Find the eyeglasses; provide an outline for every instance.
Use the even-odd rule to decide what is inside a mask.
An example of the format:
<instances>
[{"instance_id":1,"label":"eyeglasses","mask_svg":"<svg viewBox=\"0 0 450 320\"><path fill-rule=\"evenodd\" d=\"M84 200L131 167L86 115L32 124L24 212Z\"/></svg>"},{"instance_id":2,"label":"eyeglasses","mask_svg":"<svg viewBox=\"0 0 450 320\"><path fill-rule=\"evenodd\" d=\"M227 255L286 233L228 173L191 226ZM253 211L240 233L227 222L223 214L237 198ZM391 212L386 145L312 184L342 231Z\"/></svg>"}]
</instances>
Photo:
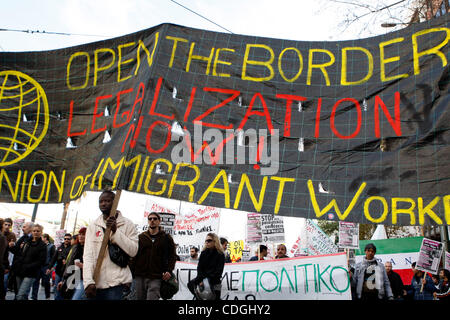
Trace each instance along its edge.
<instances>
[{"instance_id":1,"label":"eyeglasses","mask_svg":"<svg viewBox=\"0 0 450 320\"><path fill-rule=\"evenodd\" d=\"M213 242L213 240L211 239L206 239L205 242L210 243L208 242Z\"/></svg>"},{"instance_id":2,"label":"eyeglasses","mask_svg":"<svg viewBox=\"0 0 450 320\"><path fill-rule=\"evenodd\" d=\"M154 217L149 217L148 219L149 221L156 220L160 220L158 218Z\"/></svg>"},{"instance_id":3,"label":"eyeglasses","mask_svg":"<svg viewBox=\"0 0 450 320\"><path fill-rule=\"evenodd\" d=\"M64 240L71 240L71 238L64 238Z\"/></svg>"}]
</instances>

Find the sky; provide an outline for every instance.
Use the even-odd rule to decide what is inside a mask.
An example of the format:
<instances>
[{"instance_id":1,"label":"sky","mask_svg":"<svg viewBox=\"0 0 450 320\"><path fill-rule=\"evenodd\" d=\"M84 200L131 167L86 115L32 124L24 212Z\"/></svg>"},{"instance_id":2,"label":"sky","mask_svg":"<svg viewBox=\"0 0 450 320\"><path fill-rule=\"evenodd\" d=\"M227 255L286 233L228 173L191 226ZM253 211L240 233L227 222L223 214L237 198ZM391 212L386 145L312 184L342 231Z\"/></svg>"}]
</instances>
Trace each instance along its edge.
<instances>
[{"instance_id":1,"label":"sky","mask_svg":"<svg viewBox=\"0 0 450 320\"><path fill-rule=\"evenodd\" d=\"M0 1L0 51L36 51L58 49L116 37L148 28L164 23L169 23L220 32L232 32L238 34L306 41L333 41L353 39L372 36L389 32L395 29L380 28L381 22L391 22L388 17L379 15L375 21L362 19L345 29L341 24L349 10L353 8L352 14L363 15L367 9L354 7L344 3L324 0L254 0L176 0L181 4L214 22L202 18L170 0L106 0L47 0L35 1L31 0L13 1ZM70 232L76 215L79 223L88 223L99 215L97 192L88 192L86 197L77 202L72 202L69 208L67 228ZM223 209L218 234L232 240L243 240L245 236L246 213ZM118 208L126 216L136 223L141 223L146 197L143 195L124 192ZM38 205L37 221L45 224L51 230L57 230L63 211L63 204ZM34 208L33 204L10 204L0 203L0 217L15 216L20 212L26 220L30 220ZM285 218L286 243L289 249L298 237L302 218ZM31 32L20 32L2 31L1 29L26 30ZM72 35L55 35L48 32L66 33Z\"/></svg>"}]
</instances>

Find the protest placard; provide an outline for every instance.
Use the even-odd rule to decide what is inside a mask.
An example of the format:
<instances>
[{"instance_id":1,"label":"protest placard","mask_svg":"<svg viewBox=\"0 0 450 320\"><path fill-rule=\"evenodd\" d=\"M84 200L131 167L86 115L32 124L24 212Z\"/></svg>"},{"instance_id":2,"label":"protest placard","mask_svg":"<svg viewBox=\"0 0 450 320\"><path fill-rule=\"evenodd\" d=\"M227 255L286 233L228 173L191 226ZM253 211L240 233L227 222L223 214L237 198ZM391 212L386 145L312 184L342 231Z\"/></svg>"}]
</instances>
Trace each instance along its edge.
<instances>
[{"instance_id":1,"label":"protest placard","mask_svg":"<svg viewBox=\"0 0 450 320\"><path fill-rule=\"evenodd\" d=\"M416 264L416 269L433 274L437 274L438 272L440 262L443 251L443 244L440 242L425 238L424 237L420 250L418 260Z\"/></svg>"},{"instance_id":2,"label":"protest placard","mask_svg":"<svg viewBox=\"0 0 450 320\"><path fill-rule=\"evenodd\" d=\"M243 240L240 240L236 241L231 241L228 243L228 247L227 249L229 253L230 257L232 263L240 261L242 261L242 259L244 248L244 242Z\"/></svg>"},{"instance_id":3,"label":"protest placard","mask_svg":"<svg viewBox=\"0 0 450 320\"><path fill-rule=\"evenodd\" d=\"M306 248L308 255L318 255L336 253L338 252L338 247L333 243L328 235L326 235L320 227L310 219L307 219L305 225L307 241Z\"/></svg>"},{"instance_id":4,"label":"protest placard","mask_svg":"<svg viewBox=\"0 0 450 320\"><path fill-rule=\"evenodd\" d=\"M339 221L339 241L338 246L341 248L355 249L359 249L359 224L357 223Z\"/></svg>"},{"instance_id":5,"label":"protest placard","mask_svg":"<svg viewBox=\"0 0 450 320\"><path fill-rule=\"evenodd\" d=\"M263 238L262 239L261 220L261 215L258 213L253 213L249 212L248 214L247 212L247 220L246 239L247 243L252 244L257 243L261 243Z\"/></svg>"},{"instance_id":6,"label":"protest placard","mask_svg":"<svg viewBox=\"0 0 450 320\"><path fill-rule=\"evenodd\" d=\"M16 236L18 240L23 234L22 228L25 222L25 219L23 218L16 218L18 219L14 219L13 224L12 231Z\"/></svg>"},{"instance_id":7,"label":"protest placard","mask_svg":"<svg viewBox=\"0 0 450 320\"><path fill-rule=\"evenodd\" d=\"M222 276L221 300L351 300L350 283L345 252L336 254L310 257L301 257L278 260L271 260L226 264ZM177 261L175 270L180 286L178 293L172 298L176 300L190 300L194 297L187 288L187 283L197 275L196 265Z\"/></svg>"},{"instance_id":8,"label":"protest placard","mask_svg":"<svg viewBox=\"0 0 450 320\"><path fill-rule=\"evenodd\" d=\"M269 214L261 214L261 225L262 243L284 243L285 240L284 221L282 217Z\"/></svg>"},{"instance_id":9,"label":"protest placard","mask_svg":"<svg viewBox=\"0 0 450 320\"><path fill-rule=\"evenodd\" d=\"M160 222L160 227L164 232L173 236L175 236L174 226L175 224L175 219L176 215L172 213L160 213L161 223ZM148 224L145 229L147 230L148 228Z\"/></svg>"},{"instance_id":10,"label":"protest placard","mask_svg":"<svg viewBox=\"0 0 450 320\"><path fill-rule=\"evenodd\" d=\"M142 230L147 230L148 226L147 219L148 214L153 211L159 212L162 219L161 226L172 235L176 244L178 244L177 251L178 256L188 257L191 246L195 246L201 250L203 246L206 235L210 232L217 234L220 218L220 208L197 205L193 203L175 201L169 203L163 202L157 197L149 196L146 201L143 224L141 227Z\"/></svg>"},{"instance_id":11,"label":"protest placard","mask_svg":"<svg viewBox=\"0 0 450 320\"><path fill-rule=\"evenodd\" d=\"M139 227L140 232L146 231L148 228L148 215L152 212L158 212L162 217L164 213L169 215L164 215L165 219L161 222L161 226L166 227L170 227L172 228L167 228L172 236L174 235L173 229L173 225L168 222L174 220L179 211L180 207L180 201L167 201L161 204L162 200L157 197L153 196L148 196L145 203L143 217L141 225ZM166 225L166 220L167 222L168 225Z\"/></svg>"},{"instance_id":12,"label":"protest placard","mask_svg":"<svg viewBox=\"0 0 450 320\"><path fill-rule=\"evenodd\" d=\"M58 248L64 241L64 235L67 233L65 229L59 229L61 230L56 230L55 234L54 243L55 247Z\"/></svg>"},{"instance_id":13,"label":"protest placard","mask_svg":"<svg viewBox=\"0 0 450 320\"><path fill-rule=\"evenodd\" d=\"M305 247L302 247L302 243L300 235L292 246L290 250L290 255L295 257L302 256L306 256L308 255Z\"/></svg>"}]
</instances>

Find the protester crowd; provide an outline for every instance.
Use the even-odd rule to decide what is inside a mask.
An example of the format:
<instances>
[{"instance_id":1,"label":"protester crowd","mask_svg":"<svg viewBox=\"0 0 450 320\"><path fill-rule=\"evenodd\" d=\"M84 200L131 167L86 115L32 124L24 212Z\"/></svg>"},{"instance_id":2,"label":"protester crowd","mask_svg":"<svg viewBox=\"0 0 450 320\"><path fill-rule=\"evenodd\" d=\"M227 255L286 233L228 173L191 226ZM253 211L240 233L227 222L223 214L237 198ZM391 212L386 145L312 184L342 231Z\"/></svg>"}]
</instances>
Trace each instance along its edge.
<instances>
[{"instance_id":1,"label":"protester crowd","mask_svg":"<svg viewBox=\"0 0 450 320\"><path fill-rule=\"evenodd\" d=\"M374 244L370 243L365 246L365 257L353 267L350 268L349 274L351 281L352 300L359 300L367 301L376 300L441 300L450 301L450 288L449 283L450 275L450 271L443 268L439 269L438 274L433 276L435 280L427 273L417 268L417 263L413 261L412 266L413 275L410 284L404 284L399 274L392 270L392 263L388 261L383 264L375 258L376 248Z\"/></svg>"},{"instance_id":2,"label":"protester crowd","mask_svg":"<svg viewBox=\"0 0 450 320\"><path fill-rule=\"evenodd\" d=\"M22 229L23 234L18 240L12 231L13 221L9 218L0 220L0 274L4 274L4 283L0 287L0 300L4 300L8 291L14 292L14 300L37 300L40 287L44 288L45 298L50 301L52 291L56 300L147 300L170 299L178 291L178 284L173 271L179 258L173 238L160 227L161 217L158 212L151 212L148 216L148 230L139 234L131 220L125 217L117 210L115 215L111 215L115 194L110 191L105 191L99 197L99 208L102 214L86 228L82 228L74 235L66 233L62 244L56 248L50 236L44 232L41 225L30 222L24 223ZM349 269L352 296L353 300L450 300L450 270L441 268L438 274L432 276L416 268L416 262L412 264L413 276L410 283L404 284L401 278L392 268L391 262L381 263L375 258L376 250L375 244L368 244L365 248L365 256L362 261ZM191 247L190 255L186 261L197 264L197 276L189 281L188 288L194 299L205 300L220 300L221 292L221 279L225 263L232 262L227 250L228 240L208 232L203 248ZM257 261L267 259L268 247L261 244L255 254L249 261ZM289 258L285 244L278 244L275 259ZM99 255L104 238L110 232L109 241L102 259Z\"/></svg>"}]
</instances>

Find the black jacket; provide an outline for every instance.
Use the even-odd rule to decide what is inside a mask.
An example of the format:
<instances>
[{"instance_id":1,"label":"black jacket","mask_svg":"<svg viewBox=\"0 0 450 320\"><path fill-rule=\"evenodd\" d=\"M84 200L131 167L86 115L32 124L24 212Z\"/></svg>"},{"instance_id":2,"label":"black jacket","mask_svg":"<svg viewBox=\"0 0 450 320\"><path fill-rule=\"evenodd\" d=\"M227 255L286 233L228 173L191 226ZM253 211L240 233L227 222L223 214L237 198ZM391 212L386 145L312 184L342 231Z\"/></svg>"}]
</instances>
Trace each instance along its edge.
<instances>
[{"instance_id":1,"label":"black jacket","mask_svg":"<svg viewBox=\"0 0 450 320\"><path fill-rule=\"evenodd\" d=\"M139 244L138 251L131 264L131 268L134 275L150 279L161 279L164 272L170 272L174 269L176 262L176 254L174 241L171 236L162 231L161 231L152 239L148 230L139 235Z\"/></svg>"},{"instance_id":2,"label":"black jacket","mask_svg":"<svg viewBox=\"0 0 450 320\"><path fill-rule=\"evenodd\" d=\"M3 234L3 233L0 232L0 270L2 270L2 271L7 268L6 261L4 260L5 256L5 254L7 251L7 246L8 246L6 238Z\"/></svg>"},{"instance_id":3,"label":"black jacket","mask_svg":"<svg viewBox=\"0 0 450 320\"><path fill-rule=\"evenodd\" d=\"M47 255L47 250L46 245L40 237L37 241L26 241L21 251L21 260L16 270L16 274L20 277L31 277L35 278L38 277L40 270L45 264Z\"/></svg>"},{"instance_id":4,"label":"black jacket","mask_svg":"<svg viewBox=\"0 0 450 320\"><path fill-rule=\"evenodd\" d=\"M15 273L22 260L22 254L23 246L21 246L32 239L27 235L23 235L23 236L19 238L13 247L9 249L14 255L11 267L11 271Z\"/></svg>"},{"instance_id":5,"label":"black jacket","mask_svg":"<svg viewBox=\"0 0 450 320\"><path fill-rule=\"evenodd\" d=\"M80 260L80 262L83 262L84 245L80 243L79 243L69 247L70 249L68 254L66 258L66 263L64 266L63 273L63 277L64 279L68 278L71 274L72 273L68 271L70 266L75 264L75 260ZM82 277L82 273L81 271L81 275Z\"/></svg>"},{"instance_id":6,"label":"black jacket","mask_svg":"<svg viewBox=\"0 0 450 320\"><path fill-rule=\"evenodd\" d=\"M204 278L208 278L211 285L219 284L221 281L221 277L224 269L225 259L224 254L219 252L215 249L205 249L201 253L197 267L197 276L194 283L199 284Z\"/></svg>"},{"instance_id":7,"label":"black jacket","mask_svg":"<svg viewBox=\"0 0 450 320\"><path fill-rule=\"evenodd\" d=\"M394 298L402 298L403 296L403 294L404 286L402 281L400 275L393 271L392 270L388 276Z\"/></svg>"},{"instance_id":8,"label":"black jacket","mask_svg":"<svg viewBox=\"0 0 450 320\"><path fill-rule=\"evenodd\" d=\"M63 260L65 260L70 251L71 247L69 244L66 248L63 243L55 252L48 266L48 269L51 269L55 264L56 262L55 272L58 276L62 276L64 271L64 267Z\"/></svg>"}]
</instances>

